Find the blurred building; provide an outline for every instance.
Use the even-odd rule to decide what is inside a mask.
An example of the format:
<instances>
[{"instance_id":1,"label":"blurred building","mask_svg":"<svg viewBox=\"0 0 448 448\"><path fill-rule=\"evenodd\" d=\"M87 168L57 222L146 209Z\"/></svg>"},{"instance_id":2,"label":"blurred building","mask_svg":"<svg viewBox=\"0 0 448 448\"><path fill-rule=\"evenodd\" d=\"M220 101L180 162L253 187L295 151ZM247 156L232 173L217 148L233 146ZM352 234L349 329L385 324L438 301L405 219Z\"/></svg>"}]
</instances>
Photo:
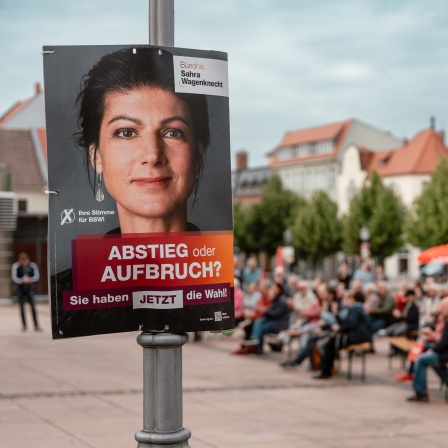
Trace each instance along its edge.
<instances>
[{"instance_id":1,"label":"blurred building","mask_svg":"<svg viewBox=\"0 0 448 448\"><path fill-rule=\"evenodd\" d=\"M430 128L419 131L411 141L404 141L395 137L389 132L380 130L354 119L285 133L279 144L269 153L267 166L253 169L247 168L247 153L237 153L237 168L233 173L234 200L246 206L259 200L263 183L267 182L272 173L278 173L285 187L309 199L316 190L326 191L330 198L337 203L340 217L348 211L349 202L368 179L373 169L381 176L385 185L393 187L400 196L406 206L410 207L423 188L428 183L441 156L448 158L448 152L443 131L435 131L435 121L431 119ZM393 280L419 277L417 258L419 249L406 245L395 255L386 259L386 271ZM333 276L334 268L328 267L332 262L325 260L324 275Z\"/></svg>"},{"instance_id":2,"label":"blurred building","mask_svg":"<svg viewBox=\"0 0 448 448\"><path fill-rule=\"evenodd\" d=\"M6 298L11 296L11 283L10 279L11 271L11 262L13 255L13 233L16 229L17 221L17 201L15 193L12 191L11 174L6 163L0 161L0 298Z\"/></svg>"},{"instance_id":3,"label":"blurred building","mask_svg":"<svg viewBox=\"0 0 448 448\"><path fill-rule=\"evenodd\" d=\"M271 175L271 168L268 166L253 168L248 168L248 155L247 151L239 151L236 155L236 168L232 173L232 184L233 198L235 203L239 203L243 207L259 202L263 188L269 180Z\"/></svg>"},{"instance_id":4,"label":"blurred building","mask_svg":"<svg viewBox=\"0 0 448 448\"><path fill-rule=\"evenodd\" d=\"M39 84L35 84L35 94L30 98L15 104L0 118L0 162L8 174L10 181L10 189L14 196L14 209L17 213L16 229L11 231L7 254L0 264L9 267L8 279L1 275L5 282L9 282L9 295L7 287L2 289L0 296L4 295L11 296L10 268L13 262L17 261L18 254L23 251L28 252L32 260L38 264L41 272L41 279L36 288L37 294L48 294L47 275L47 238L48 216L48 199L45 193L48 182L48 175L46 155L46 142L44 96Z\"/></svg>"},{"instance_id":5,"label":"blurred building","mask_svg":"<svg viewBox=\"0 0 448 448\"><path fill-rule=\"evenodd\" d=\"M345 152L341 160L341 167L337 182L338 209L341 216L348 211L349 203L354 194L360 189L371 173L374 170L380 175L385 185L392 187L401 198L407 207L411 207L415 198L420 195L425 185L427 185L441 157L448 159L448 148L445 143L445 132L435 130L435 121L431 120L430 128L418 132L414 138L395 148L383 151L374 151L367 147L350 145ZM393 278L405 277L409 276L416 279L419 275L417 257L420 250L407 244L395 255L386 260L386 269L389 276Z\"/></svg>"},{"instance_id":6,"label":"blurred building","mask_svg":"<svg viewBox=\"0 0 448 448\"><path fill-rule=\"evenodd\" d=\"M324 190L333 201L339 204L337 183L343 157L349 145L366 146L372 151L380 151L395 148L402 145L402 141L394 137L388 132L382 131L355 119L285 133L279 144L268 156L268 163L273 171L279 174L285 187L309 199L316 190Z\"/></svg>"}]
</instances>

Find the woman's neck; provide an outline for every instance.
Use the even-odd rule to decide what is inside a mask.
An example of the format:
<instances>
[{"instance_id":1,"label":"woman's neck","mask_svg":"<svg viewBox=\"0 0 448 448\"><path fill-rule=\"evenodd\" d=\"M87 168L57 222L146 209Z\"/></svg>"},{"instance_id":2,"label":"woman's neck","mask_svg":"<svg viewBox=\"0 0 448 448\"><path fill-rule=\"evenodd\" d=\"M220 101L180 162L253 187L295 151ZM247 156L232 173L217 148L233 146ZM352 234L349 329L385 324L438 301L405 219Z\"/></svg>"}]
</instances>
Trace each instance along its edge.
<instances>
[{"instance_id":1,"label":"woman's neck","mask_svg":"<svg viewBox=\"0 0 448 448\"><path fill-rule=\"evenodd\" d=\"M121 232L122 234L129 233L154 233L177 232L183 232L188 230L188 226L186 214L182 215L171 216L166 218L150 218L127 214L122 212L121 214L119 209L118 212Z\"/></svg>"}]
</instances>

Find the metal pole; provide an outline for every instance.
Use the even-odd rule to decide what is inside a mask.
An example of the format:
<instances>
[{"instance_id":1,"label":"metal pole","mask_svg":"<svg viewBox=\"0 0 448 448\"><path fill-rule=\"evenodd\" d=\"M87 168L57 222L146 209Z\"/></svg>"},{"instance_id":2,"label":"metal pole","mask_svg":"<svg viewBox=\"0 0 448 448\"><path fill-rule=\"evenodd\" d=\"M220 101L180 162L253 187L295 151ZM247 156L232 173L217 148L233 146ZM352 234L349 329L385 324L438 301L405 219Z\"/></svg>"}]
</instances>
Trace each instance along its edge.
<instances>
[{"instance_id":1,"label":"metal pole","mask_svg":"<svg viewBox=\"0 0 448 448\"><path fill-rule=\"evenodd\" d=\"M144 414L144 429L134 434L138 444L138 448L189 448L188 440L191 435L190 430L182 427L183 410L182 401L182 346L188 339L187 334L153 333L142 333L137 338L137 342L143 347L144 359L144 398L143 402Z\"/></svg>"},{"instance_id":2,"label":"metal pole","mask_svg":"<svg viewBox=\"0 0 448 448\"><path fill-rule=\"evenodd\" d=\"M183 415L182 392L182 346L187 342L188 338L186 334L178 334L144 331L137 338L137 343L143 347L143 421L144 427L134 435L138 444L137 448L190 448L188 441L191 435L191 430L182 427ZM174 0L149 0L149 45L174 46Z\"/></svg>"},{"instance_id":3,"label":"metal pole","mask_svg":"<svg viewBox=\"0 0 448 448\"><path fill-rule=\"evenodd\" d=\"M149 45L156 45L174 47L174 0L149 0Z\"/></svg>"}]
</instances>

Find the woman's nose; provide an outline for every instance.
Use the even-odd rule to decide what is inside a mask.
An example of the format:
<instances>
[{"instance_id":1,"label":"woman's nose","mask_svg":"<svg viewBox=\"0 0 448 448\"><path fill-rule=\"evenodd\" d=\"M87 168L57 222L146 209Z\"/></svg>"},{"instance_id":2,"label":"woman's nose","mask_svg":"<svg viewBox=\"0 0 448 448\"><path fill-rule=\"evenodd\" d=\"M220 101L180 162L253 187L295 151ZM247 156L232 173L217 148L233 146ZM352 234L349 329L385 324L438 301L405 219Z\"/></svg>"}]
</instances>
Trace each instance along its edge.
<instances>
[{"instance_id":1,"label":"woman's nose","mask_svg":"<svg viewBox=\"0 0 448 448\"><path fill-rule=\"evenodd\" d=\"M148 136L143 136L142 163L147 163L153 165L161 164L166 162L167 160L164 149L163 140L159 136L155 135L146 135Z\"/></svg>"}]
</instances>

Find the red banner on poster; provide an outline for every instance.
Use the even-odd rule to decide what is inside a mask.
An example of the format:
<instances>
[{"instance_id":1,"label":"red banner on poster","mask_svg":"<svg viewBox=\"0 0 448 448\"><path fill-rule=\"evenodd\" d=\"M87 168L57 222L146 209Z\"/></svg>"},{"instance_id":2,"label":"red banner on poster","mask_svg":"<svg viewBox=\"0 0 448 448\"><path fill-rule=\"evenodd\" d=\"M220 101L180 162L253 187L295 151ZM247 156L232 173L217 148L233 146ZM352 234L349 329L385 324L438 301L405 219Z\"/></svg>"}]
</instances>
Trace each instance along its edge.
<instances>
[{"instance_id":1,"label":"red banner on poster","mask_svg":"<svg viewBox=\"0 0 448 448\"><path fill-rule=\"evenodd\" d=\"M230 232L199 234L169 233L169 238L164 234L135 234L115 236L79 236L73 243L73 256L74 290L107 290L121 288L132 288L142 286L177 286L208 285L222 283L227 283L233 286L233 264L232 253L228 248L233 246L233 236Z\"/></svg>"}]
</instances>

